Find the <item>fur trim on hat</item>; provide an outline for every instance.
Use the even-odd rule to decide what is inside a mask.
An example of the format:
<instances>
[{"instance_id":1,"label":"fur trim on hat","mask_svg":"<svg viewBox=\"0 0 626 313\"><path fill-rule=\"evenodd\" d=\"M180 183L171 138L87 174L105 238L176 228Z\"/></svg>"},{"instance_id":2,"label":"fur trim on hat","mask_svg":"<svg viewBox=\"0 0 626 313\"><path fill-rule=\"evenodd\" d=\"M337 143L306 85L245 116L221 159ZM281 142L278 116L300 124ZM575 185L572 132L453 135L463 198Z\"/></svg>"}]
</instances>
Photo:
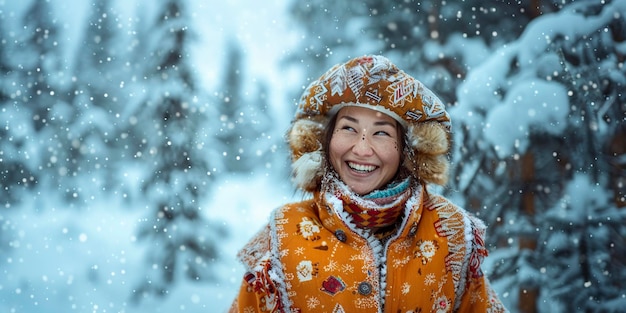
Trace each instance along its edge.
<instances>
[{"instance_id":1,"label":"fur trim on hat","mask_svg":"<svg viewBox=\"0 0 626 313\"><path fill-rule=\"evenodd\" d=\"M448 163L446 155L449 149L449 136L450 120L443 103L436 95L420 82L399 69L384 57L375 55L358 57L333 67L306 88L299 102L294 121L286 136L291 150L293 182L303 190L311 193L319 190L322 178L327 171L326 151L321 151L325 128L329 119L342 108L348 106L357 106L377 110L396 119L405 128L405 146L403 166L407 171L401 171L401 175L409 174L421 183L443 185L447 182Z\"/></svg>"},{"instance_id":2,"label":"fur trim on hat","mask_svg":"<svg viewBox=\"0 0 626 313\"><path fill-rule=\"evenodd\" d=\"M415 171L413 175L417 177L421 180L427 183L432 183L443 186L447 183L448 175L448 161L445 155L432 155L420 153L418 152L414 159L415 163L413 170Z\"/></svg>"},{"instance_id":3,"label":"fur trim on hat","mask_svg":"<svg viewBox=\"0 0 626 313\"><path fill-rule=\"evenodd\" d=\"M287 140L292 153L292 179L295 185L303 190L311 192L315 191L323 175L325 163L321 140L322 140L324 129L326 123L324 118L317 118L324 122L313 119L302 119L294 121L287 135Z\"/></svg>"},{"instance_id":4,"label":"fur trim on hat","mask_svg":"<svg viewBox=\"0 0 626 313\"><path fill-rule=\"evenodd\" d=\"M449 137L446 128L439 123L435 122L412 124L407 131L407 140L413 150L412 155L405 157L404 165L414 177L426 183L431 183L439 185L443 185L447 184L449 163L446 157L449 147Z\"/></svg>"},{"instance_id":5,"label":"fur trim on hat","mask_svg":"<svg viewBox=\"0 0 626 313\"><path fill-rule=\"evenodd\" d=\"M440 123L432 122L415 124L410 126L407 132L409 143L418 153L436 155L447 153L449 146L448 132Z\"/></svg>"},{"instance_id":6,"label":"fur trim on hat","mask_svg":"<svg viewBox=\"0 0 626 313\"><path fill-rule=\"evenodd\" d=\"M293 161L295 161L301 157L305 153L323 149L320 141L323 135L325 124L312 119L301 119L295 121L289 131L287 140L293 155Z\"/></svg>"},{"instance_id":7,"label":"fur trim on hat","mask_svg":"<svg viewBox=\"0 0 626 313\"><path fill-rule=\"evenodd\" d=\"M325 163L322 151L317 149L316 151L305 153L299 158L292 163L292 180L297 186L303 190L311 192L315 191L317 189L324 174Z\"/></svg>"}]
</instances>

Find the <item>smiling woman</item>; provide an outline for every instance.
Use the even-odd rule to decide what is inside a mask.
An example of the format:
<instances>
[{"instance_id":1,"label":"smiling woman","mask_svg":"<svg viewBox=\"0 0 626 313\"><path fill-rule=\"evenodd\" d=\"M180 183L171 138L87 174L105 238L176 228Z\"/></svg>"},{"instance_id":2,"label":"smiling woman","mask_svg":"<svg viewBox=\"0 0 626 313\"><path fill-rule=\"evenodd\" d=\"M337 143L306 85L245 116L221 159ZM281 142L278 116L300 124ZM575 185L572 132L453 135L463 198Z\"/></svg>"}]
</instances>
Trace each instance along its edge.
<instances>
[{"instance_id":1,"label":"smiling woman","mask_svg":"<svg viewBox=\"0 0 626 313\"><path fill-rule=\"evenodd\" d=\"M231 312L501 312L506 311L481 271L482 260L487 254L483 238L485 228L482 222L443 197L427 192L427 184L444 184L447 177L447 162L449 118L441 101L421 83L399 69L386 58L379 56L363 56L333 67L305 90L287 137L291 150L294 183L301 189L312 194L312 198L301 202L288 204L274 211L269 222L238 254L247 269L239 295L232 305Z\"/></svg>"},{"instance_id":2,"label":"smiling woman","mask_svg":"<svg viewBox=\"0 0 626 313\"><path fill-rule=\"evenodd\" d=\"M360 107L345 107L338 112L336 124L333 129L329 146L327 150L330 162L342 181L348 185L355 193L363 195L382 187L396 175L399 167L401 153L398 149L400 126L393 118L374 110Z\"/></svg>"}]
</instances>

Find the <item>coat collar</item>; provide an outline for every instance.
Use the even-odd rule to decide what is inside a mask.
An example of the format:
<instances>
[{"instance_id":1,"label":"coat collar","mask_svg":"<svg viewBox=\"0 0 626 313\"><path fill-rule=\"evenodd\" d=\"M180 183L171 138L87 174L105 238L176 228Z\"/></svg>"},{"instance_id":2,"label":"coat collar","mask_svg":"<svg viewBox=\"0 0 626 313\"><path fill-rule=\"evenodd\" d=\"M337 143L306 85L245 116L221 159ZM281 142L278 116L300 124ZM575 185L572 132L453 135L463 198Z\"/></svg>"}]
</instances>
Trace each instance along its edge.
<instances>
[{"instance_id":1,"label":"coat collar","mask_svg":"<svg viewBox=\"0 0 626 313\"><path fill-rule=\"evenodd\" d=\"M319 215L320 221L325 228L335 232L341 231L348 235L357 235L363 238L368 239L374 236L367 230L358 227L349 213L344 208L345 203L330 192L322 192L314 193L314 199L319 210ZM426 192L423 185L415 183L410 186L410 195L406 201L403 213L400 218L396 232L392 233L389 239L396 239L413 236L417 233L417 228L422 215L424 198Z\"/></svg>"}]
</instances>

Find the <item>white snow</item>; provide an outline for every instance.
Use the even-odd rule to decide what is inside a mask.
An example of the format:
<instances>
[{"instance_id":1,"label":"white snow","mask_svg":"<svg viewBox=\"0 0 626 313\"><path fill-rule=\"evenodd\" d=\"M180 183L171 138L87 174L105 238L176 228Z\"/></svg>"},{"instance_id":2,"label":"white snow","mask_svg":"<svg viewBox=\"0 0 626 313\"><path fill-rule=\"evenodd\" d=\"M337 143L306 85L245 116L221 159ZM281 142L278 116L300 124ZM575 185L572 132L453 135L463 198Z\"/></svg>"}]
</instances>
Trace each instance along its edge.
<instances>
[{"instance_id":1,"label":"white snow","mask_svg":"<svg viewBox=\"0 0 626 313\"><path fill-rule=\"evenodd\" d=\"M1 264L3 278L0 282L0 311L5 312L197 312L222 312L226 310L237 292L243 276L243 268L235 258L237 252L266 222L271 210L285 203L298 200L299 195L286 179L281 183L274 178L263 175L233 175L223 180L203 210L214 221L221 222L229 232L228 236L219 241L221 260L213 264L218 281L199 283L179 281L173 285L167 297L161 298L146 297L138 305L131 301L131 296L147 266L143 257L146 245L137 243L136 232L146 212L129 210L127 204L111 199L90 202L89 208L76 210L59 207L61 201L52 194L42 199L30 199L21 208L2 215L0 221L4 227L17 231Z\"/></svg>"},{"instance_id":2,"label":"white snow","mask_svg":"<svg viewBox=\"0 0 626 313\"><path fill-rule=\"evenodd\" d=\"M518 151L522 152L526 150L528 143L527 139L531 128L535 131L544 131L550 134L557 134L564 130L569 110L567 91L562 85L537 79L530 79L515 84L508 92L502 104L491 110L487 115L485 129L485 137L495 147L500 157L504 158Z\"/></svg>"},{"instance_id":3,"label":"white snow","mask_svg":"<svg viewBox=\"0 0 626 313\"><path fill-rule=\"evenodd\" d=\"M209 283L177 280L164 298L147 297L135 304L130 298L145 273L153 268L145 262L146 245L137 241L137 231L145 216L145 211L132 208L126 200L138 197L140 187L147 175L140 164L123 172L124 188L130 195L107 194L97 180L85 181L82 187L88 199L79 207L65 208L59 191L53 190L23 199L19 207L5 206L0 214L1 235L14 235L10 238L1 238L9 246L0 246L0 312L20 313L57 312L225 312L238 290L244 270L235 258L237 251L267 221L270 211L285 203L300 200L302 196L281 173L280 169L270 168L255 174L219 176L206 203L199 204L206 218L223 226L229 233L219 241L221 259L211 263L219 280ZM596 28L609 17L583 18L564 10L557 18L534 20L518 41L503 46L491 54L482 42L453 37L445 46L430 43L424 46L426 58L435 59L442 54L462 51L470 72L458 91L458 103L449 110L454 123L461 120L474 132L484 132L485 146L494 146L501 159L524 151L528 146L528 135L531 130L554 134L562 132L569 109L568 89L531 72L549 74L562 69L554 67L554 56L543 53L556 35L573 37ZM283 17L287 0L264 1L262 5L252 0L219 2L195 0L189 2L196 27L197 42L192 57L196 72L205 90L214 91L220 84L228 40L236 39L243 49L247 82L244 89L252 91L256 82L265 80L270 87L271 122L278 133L268 134L267 139L281 137L289 122L294 108L292 99L286 99L286 94L305 84L301 69L285 69L280 62L290 54L292 45L303 38ZM32 159L47 146L30 139L34 131L26 113L13 105L0 110L0 128L11 128L16 140L24 139L26 144L21 151L5 151L4 158ZM82 0L50 0L50 4L58 14L67 14L57 21L64 31L65 59L73 58L71 50L80 47L80 25L88 5ZM598 198L599 193L585 178L577 176L567 187L567 196L562 199L564 209L555 213L584 219L584 206ZM118 0L114 3L122 9L118 26L127 31L136 23L147 23L124 10L151 9L150 5L139 6L138 2ZM11 25L20 22L16 19L32 1L0 0L0 12ZM487 268L519 251L502 249L494 252L486 261ZM557 234L545 243L547 248L557 247L572 239L563 234ZM538 279L543 275L526 264L520 264L520 272ZM514 74L508 73L512 62L535 69ZM517 289L500 295L506 304L517 302ZM84 117L86 123L99 123L105 114L95 112ZM626 11L626 1L614 1L610 4L622 12ZM507 278L494 285L499 290L509 289ZM62 118L66 107L58 106L52 112ZM209 147L203 146L208 156L220 155ZM138 97L147 91L128 91ZM352 21L355 30L362 21ZM626 52L626 44L621 44L618 48ZM86 146L94 151L102 147ZM113 125L99 125L104 130ZM607 9L605 15L615 14ZM362 52L347 51L356 55Z\"/></svg>"},{"instance_id":4,"label":"white snow","mask_svg":"<svg viewBox=\"0 0 626 313\"><path fill-rule=\"evenodd\" d=\"M137 232L147 213L126 202L130 198L136 198L146 175L142 164L126 168L124 175L124 190L134 194L123 195L103 193L98 181L86 181L81 188L88 198L79 208L64 207L61 194L54 190L22 200L21 206L6 207L0 215L0 225L4 228L3 235L16 234L7 240L10 246L1 247L0 312L225 312L239 289L244 269L235 258L236 253L267 220L270 210L301 196L291 185L288 177L267 174L281 169L261 169L259 173L247 175L222 175L215 181L211 196L200 207L210 221L220 223L229 233L219 241L220 259L212 263L218 280L210 282L192 282L178 278L164 298L149 296L136 303L132 301L133 292L150 268L144 256L147 245L138 241ZM220 2L192 1L187 2L195 24L195 46L192 56L196 72L204 90L215 90L224 69L225 45L229 38L236 38L244 52L244 73L248 78L244 97L250 97L256 81L266 81L269 86L270 110L274 115L275 134L267 134L268 145L275 145L269 139L282 136L291 118L293 104L285 97L286 91L300 85L300 69L280 70L280 60L290 53L290 46L299 35L283 20L286 0L265 1L261 9L255 1ZM51 0L50 8L65 18L55 20L63 33L61 46L67 63L74 57L73 52L80 47L89 3L81 0ZM27 111L15 106L2 107L1 127L11 129L17 140L25 140L26 146L19 151L6 151L4 157L26 159L39 154L45 146L28 138L34 134ZM136 23L146 23L155 5L130 1L112 1L120 14L117 26L123 31L130 31ZM33 1L0 1L0 12L12 28L20 24L20 17ZM114 125L101 123L107 119L97 115L85 115L85 122L106 130ZM63 119L63 106L55 106L53 114ZM141 10L140 14L134 16L134 10ZM146 91L136 91L137 96Z\"/></svg>"}]
</instances>

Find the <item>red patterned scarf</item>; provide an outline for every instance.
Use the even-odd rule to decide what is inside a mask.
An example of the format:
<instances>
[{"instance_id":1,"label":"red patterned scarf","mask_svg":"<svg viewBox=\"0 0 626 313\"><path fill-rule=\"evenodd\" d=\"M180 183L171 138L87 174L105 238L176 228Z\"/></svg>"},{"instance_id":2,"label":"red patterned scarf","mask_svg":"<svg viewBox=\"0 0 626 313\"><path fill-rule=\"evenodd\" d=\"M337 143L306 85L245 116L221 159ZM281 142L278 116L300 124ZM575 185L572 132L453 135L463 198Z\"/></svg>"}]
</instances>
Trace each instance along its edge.
<instances>
[{"instance_id":1,"label":"red patterned scarf","mask_svg":"<svg viewBox=\"0 0 626 313\"><path fill-rule=\"evenodd\" d=\"M344 210L351 215L354 223L361 228L378 229L390 226L396 223L402 214L404 210L406 202L410 196L409 179L390 185L385 190L377 190L365 196L360 196L350 192L347 186L341 182L337 180L334 192L337 198L341 199L344 205Z\"/></svg>"}]
</instances>

